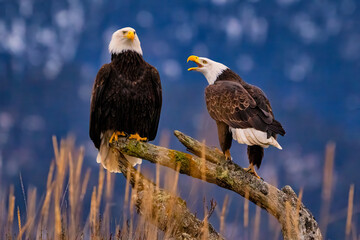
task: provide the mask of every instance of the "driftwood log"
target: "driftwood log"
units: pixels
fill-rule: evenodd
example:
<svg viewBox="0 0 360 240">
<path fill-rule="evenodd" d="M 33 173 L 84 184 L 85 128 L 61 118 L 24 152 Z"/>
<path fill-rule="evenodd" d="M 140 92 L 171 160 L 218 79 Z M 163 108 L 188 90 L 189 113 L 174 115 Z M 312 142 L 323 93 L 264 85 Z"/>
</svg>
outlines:
<svg viewBox="0 0 360 240">
<path fill-rule="evenodd" d="M 178 168 L 179 172 L 204 181 L 215 184 L 221 187 L 232 191 L 244 197 L 265 210 L 276 218 L 281 225 L 283 236 L 285 240 L 303 239 L 312 239 L 317 240 L 322 238 L 319 227 L 311 212 L 304 206 L 290 186 L 285 186 L 281 190 L 273 186 L 262 180 L 258 179 L 233 162 L 226 161 L 225 157 L 218 149 L 206 146 L 200 142 L 178 131 L 174 131 L 175 135 L 188 151 L 196 155 L 196 156 L 183 152 L 162 147 L 147 143 L 121 138 L 116 142 L 114 142 L 112 147 L 126 154 L 144 159 L 176 170 Z M 219 235 L 215 231 L 214 240 Z"/>
<path fill-rule="evenodd" d="M 163 189 L 158 188 L 154 183 L 145 177 L 133 167 L 128 164 L 127 160 L 120 153 L 119 158 L 119 165 L 122 172 L 134 189 L 136 191 L 134 204 L 136 207 L 138 212 L 155 225 L 161 230 L 170 235 L 170 237 L 177 239 L 208 239 L 212 240 L 219 239 L 223 239 L 208 222 L 199 220 L 194 216 L 186 206 L 186 202 L 173 194 Z"/>
</svg>

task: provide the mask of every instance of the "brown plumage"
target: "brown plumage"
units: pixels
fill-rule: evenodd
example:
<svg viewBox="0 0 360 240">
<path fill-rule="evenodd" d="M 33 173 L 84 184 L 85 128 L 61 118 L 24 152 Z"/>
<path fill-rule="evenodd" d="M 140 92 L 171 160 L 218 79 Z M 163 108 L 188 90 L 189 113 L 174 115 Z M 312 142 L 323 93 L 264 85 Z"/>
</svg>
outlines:
<svg viewBox="0 0 360 240">
<path fill-rule="evenodd" d="M 113 54 L 111 63 L 103 65 L 99 71 L 96 77 L 92 93 L 91 103 L 90 126 L 89 132 L 96 148 L 100 148 L 101 138 L 101 134 L 108 130 L 124 132 L 128 134 L 133 134 L 137 133 L 142 137 L 147 137 L 150 141 L 154 139 L 156 135 L 159 121 L 162 102 L 162 94 L 160 78 L 157 70 L 152 66 L 144 61 L 141 55 L 132 51 L 127 51 L 120 54 Z"/>
<path fill-rule="evenodd" d="M 278 134 L 284 135 L 285 133 L 280 123 L 275 120 L 269 100 L 266 97 L 262 90 L 255 86 L 248 84 L 237 75 L 235 75 L 229 68 L 220 74 L 216 81 L 205 89 L 205 98 L 209 114 L 214 120 L 226 123 L 229 127 L 242 129 L 249 128 L 253 128 L 267 133 L 268 138 L 272 136 L 274 137 Z"/>
<path fill-rule="evenodd" d="M 205 58 L 200 58 L 196 56 L 190 56 L 188 60 L 194 61 L 199 66 L 188 70 L 194 70 L 203 73 L 209 83 L 205 90 L 205 97 L 208 113 L 217 122 L 219 142 L 222 150 L 226 157 L 231 159 L 229 152 L 231 145 L 232 138 L 240 143 L 249 145 L 247 151 L 250 164 L 249 169 L 252 172 L 258 177 L 253 167 L 254 165 L 260 167 L 264 153 L 264 149 L 271 145 L 276 147 L 282 149 L 276 140 L 278 134 L 284 135 L 285 131 L 279 122 L 275 120 L 273 112 L 269 101 L 263 91 L 259 88 L 245 82 L 240 76 L 224 65 Z"/>
<path fill-rule="evenodd" d="M 90 117 L 89 135 L 95 146 L 99 151 L 97 162 L 102 164 L 105 168 L 112 172 L 120 172 L 117 161 L 118 152 L 111 149 L 109 143 L 120 136 L 129 136 L 129 138 L 145 141 L 153 140 L 156 136 L 159 122 L 162 103 L 162 91 L 160 79 L 158 71 L 144 60 L 142 55 L 142 51 L 138 37 L 134 29 L 128 27 L 119 30 L 115 32 L 109 45 L 109 50 L 111 54 L 111 62 L 102 66 L 97 75 L 94 83 L 91 100 Z M 127 160 L 133 165 L 141 163 L 141 159 L 135 158 L 124 154 Z"/>
</svg>

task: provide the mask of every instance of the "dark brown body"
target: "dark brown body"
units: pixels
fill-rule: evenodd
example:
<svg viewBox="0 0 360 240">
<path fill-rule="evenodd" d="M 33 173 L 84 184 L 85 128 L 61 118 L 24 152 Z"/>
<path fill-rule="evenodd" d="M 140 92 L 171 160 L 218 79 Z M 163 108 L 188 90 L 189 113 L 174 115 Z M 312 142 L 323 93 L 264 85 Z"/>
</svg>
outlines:
<svg viewBox="0 0 360 240">
<path fill-rule="evenodd" d="M 244 81 L 235 73 L 229 69 L 225 69 L 218 77 L 214 84 L 208 86 L 205 90 L 205 95 L 208 112 L 213 119 L 216 120 L 218 131 L 219 142 L 223 152 L 227 157 L 230 156 L 229 151 L 232 141 L 232 134 L 229 128 L 241 129 L 252 128 L 267 133 L 268 138 L 273 137 L 276 139 L 277 134 L 284 135 L 285 132 L 280 123 L 275 120 L 270 103 L 261 89 L 255 86 L 249 84 Z M 256 145 L 248 146 L 247 154 L 248 152 L 249 162 L 258 167 L 260 167 L 264 152 L 263 147 Z"/>
<path fill-rule="evenodd" d="M 111 63 L 102 66 L 97 75 L 92 92 L 90 122 L 89 135 L 94 143 L 95 147 L 99 149 L 101 142 L 101 134 L 108 130 L 124 132 L 128 134 L 133 134 L 138 133 L 141 137 L 145 137 L 149 140 L 153 140 L 157 132 L 162 102 L 162 92 L 160 78 L 157 70 L 152 66 L 144 61 L 143 57 L 139 54 L 133 51 L 126 51 L 119 54 L 113 54 Z"/>
</svg>

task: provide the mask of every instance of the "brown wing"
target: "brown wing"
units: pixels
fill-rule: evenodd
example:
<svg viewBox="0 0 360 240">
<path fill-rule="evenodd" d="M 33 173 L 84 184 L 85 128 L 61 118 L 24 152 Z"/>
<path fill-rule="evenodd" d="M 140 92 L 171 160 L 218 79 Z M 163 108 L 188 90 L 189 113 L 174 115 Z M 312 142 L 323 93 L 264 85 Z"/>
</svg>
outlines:
<svg viewBox="0 0 360 240">
<path fill-rule="evenodd" d="M 233 81 L 216 81 L 214 85 L 209 85 L 205 90 L 205 95 L 207 108 L 211 117 L 216 120 L 223 122 L 233 128 L 255 128 L 255 129 L 267 132 L 273 121 L 273 115 L 259 108 L 256 102 L 241 84 Z"/>
<path fill-rule="evenodd" d="M 93 87 L 91 99 L 90 113 L 90 117 L 89 132 L 90 137 L 94 143 L 95 147 L 99 149 L 101 141 L 100 137 L 101 133 L 101 129 L 100 125 L 101 123 L 100 119 L 102 114 L 103 107 L 101 103 L 102 101 L 104 89 L 106 88 L 106 84 L 109 76 L 111 72 L 111 68 L 110 64 L 104 64 L 100 69 L 97 74 Z"/>
<path fill-rule="evenodd" d="M 264 92 L 259 88 L 250 84 L 247 84 L 247 85 L 243 87 L 246 89 L 248 93 L 252 96 L 261 112 L 267 117 L 265 118 L 261 118 L 268 124 L 268 136 L 273 135 L 275 138 L 275 134 L 279 134 L 283 136 L 284 136 L 286 132 L 285 131 L 282 126 L 281 123 L 274 119 L 274 115 L 271 107 L 270 102 L 267 98 Z"/>
<path fill-rule="evenodd" d="M 261 89 L 253 85 L 249 84 L 248 84 L 245 86 L 244 87 L 248 93 L 252 96 L 256 103 L 258 107 L 262 110 L 265 115 L 271 115 L 273 119 L 274 116 L 270 103 L 265 94 Z"/>
</svg>

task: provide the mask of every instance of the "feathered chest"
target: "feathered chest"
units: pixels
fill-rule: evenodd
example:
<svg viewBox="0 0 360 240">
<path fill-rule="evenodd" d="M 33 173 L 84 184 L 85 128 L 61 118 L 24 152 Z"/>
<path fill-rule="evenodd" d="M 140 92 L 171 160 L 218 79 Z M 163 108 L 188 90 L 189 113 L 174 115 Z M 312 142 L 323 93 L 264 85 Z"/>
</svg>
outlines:
<svg viewBox="0 0 360 240">
<path fill-rule="evenodd" d="M 152 80 L 149 74 L 145 70 L 139 69 L 139 71 L 135 73 L 124 72 L 120 71 L 112 71 L 104 93 L 105 97 L 104 101 L 115 103 L 121 101 L 135 101 L 139 100 L 144 101 L 150 101 L 154 93 Z"/>
</svg>

